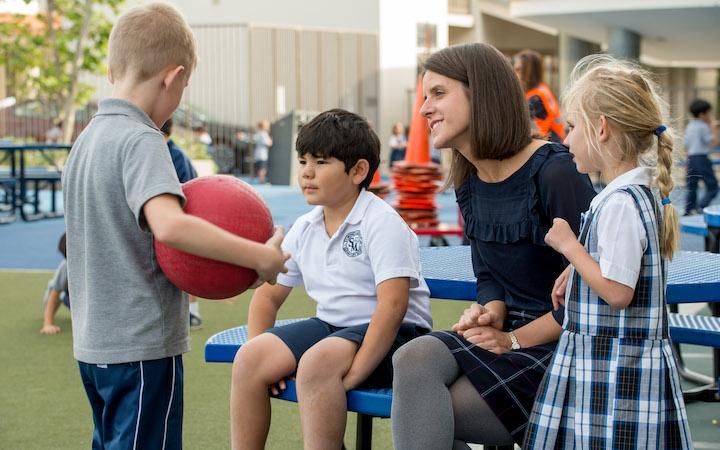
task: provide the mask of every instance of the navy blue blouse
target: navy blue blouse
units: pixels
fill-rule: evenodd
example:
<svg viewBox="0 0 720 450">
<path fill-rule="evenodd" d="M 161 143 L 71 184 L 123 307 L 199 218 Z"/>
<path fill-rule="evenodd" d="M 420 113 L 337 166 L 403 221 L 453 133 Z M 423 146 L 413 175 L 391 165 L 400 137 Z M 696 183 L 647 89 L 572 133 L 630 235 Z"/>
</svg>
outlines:
<svg viewBox="0 0 720 450">
<path fill-rule="evenodd" d="M 580 224 L 580 215 L 588 209 L 595 192 L 588 177 L 578 172 L 568 150 L 560 144 L 548 143 L 539 148 L 520 169 L 502 182 L 486 183 L 473 174 L 456 192 L 457 200 L 466 224 L 466 234 L 471 243 L 473 268 L 477 279 L 477 303 L 484 304 L 496 300 L 504 300 L 508 311 L 506 326 L 514 329 L 552 310 L 551 293 L 554 282 L 567 265 L 563 257 L 545 244 L 544 237 L 552 225 L 553 218 L 560 217 L 568 221 L 577 235 Z M 563 310 L 553 313 L 557 322 L 562 324 Z"/>
</svg>

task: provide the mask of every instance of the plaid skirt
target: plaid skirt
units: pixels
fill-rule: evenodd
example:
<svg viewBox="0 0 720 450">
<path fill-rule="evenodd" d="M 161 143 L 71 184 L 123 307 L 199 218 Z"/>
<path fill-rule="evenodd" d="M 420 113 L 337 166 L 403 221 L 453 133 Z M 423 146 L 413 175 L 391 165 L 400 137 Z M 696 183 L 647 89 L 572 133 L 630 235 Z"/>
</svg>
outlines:
<svg viewBox="0 0 720 450">
<path fill-rule="evenodd" d="M 523 448 L 530 449 L 620 449 L 628 450 L 656 448 L 667 450 L 683 450 L 693 448 L 670 340 L 624 339 L 593 336 L 564 331 L 558 343 L 551 367 L 538 393 Z"/>
<path fill-rule="evenodd" d="M 451 331 L 438 331 L 430 333 L 447 345 L 462 370 L 495 414 L 511 434 L 516 443 L 522 443 L 522 441 L 538 388 L 541 383 L 556 346 L 555 342 L 543 345 L 500 354 L 496 354 L 478 347 Z"/>
</svg>

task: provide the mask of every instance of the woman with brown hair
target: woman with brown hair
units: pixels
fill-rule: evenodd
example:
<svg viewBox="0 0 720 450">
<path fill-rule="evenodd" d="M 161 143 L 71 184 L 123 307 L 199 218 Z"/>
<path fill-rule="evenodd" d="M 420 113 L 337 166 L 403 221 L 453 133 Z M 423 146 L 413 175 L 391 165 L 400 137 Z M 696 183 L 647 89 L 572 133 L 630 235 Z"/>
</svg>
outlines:
<svg viewBox="0 0 720 450">
<path fill-rule="evenodd" d="M 542 57 L 537 51 L 525 49 L 513 56 L 513 67 L 523 87 L 532 119 L 539 134 L 553 142 L 561 143 L 565 136 L 565 131 L 561 116 L 560 106 L 548 85 L 543 82 L 543 66 Z"/>
<path fill-rule="evenodd" d="M 562 256 L 543 242 L 555 216 L 564 218 L 577 233 L 581 213 L 585 211 L 595 193 L 587 176 L 579 174 L 566 147 L 531 137 L 530 118 L 521 85 L 505 57 L 493 47 L 482 43 L 448 47 L 428 57 L 422 84 L 426 99 L 420 112 L 427 118 L 435 147 L 452 149 L 451 177 L 471 245 L 473 270 L 477 278 L 477 303 L 468 308 L 451 331 L 435 332 L 407 343 L 395 353 L 392 416 L 395 449 L 449 449 L 466 441 L 493 445 L 521 442 L 533 401 L 560 334 L 563 310 L 553 311 L 551 292 L 556 279 L 567 265 Z"/>
</svg>

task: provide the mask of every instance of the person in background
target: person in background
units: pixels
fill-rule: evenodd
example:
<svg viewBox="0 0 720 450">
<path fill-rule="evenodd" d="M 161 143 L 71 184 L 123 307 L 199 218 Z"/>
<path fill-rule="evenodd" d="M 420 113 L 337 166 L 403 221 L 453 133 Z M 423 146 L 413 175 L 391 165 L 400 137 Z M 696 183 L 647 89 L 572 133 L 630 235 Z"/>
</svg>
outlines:
<svg viewBox="0 0 720 450">
<path fill-rule="evenodd" d="M 565 131 L 561 116 L 560 106 L 548 85 L 543 82 L 543 69 L 542 56 L 534 50 L 524 50 L 513 56 L 513 67 L 523 86 L 528 103 L 530 114 L 537 132 L 544 138 L 552 142 L 561 143 L 565 136 Z"/>
<path fill-rule="evenodd" d="M 45 142 L 49 144 L 55 144 L 60 142 L 62 138 L 63 133 L 62 128 L 63 122 L 60 120 L 53 120 L 53 126 L 49 129 L 48 129 L 45 135 Z"/>
<path fill-rule="evenodd" d="M 62 254 L 63 259 L 56 270 L 53 277 L 49 282 L 44 295 L 43 312 L 43 325 L 40 331 L 40 334 L 51 335 L 60 333 L 61 329 L 54 322 L 55 316 L 60 305 L 64 305 L 70 309 L 70 302 L 68 284 L 66 258 L 66 236 L 64 232 L 58 243 L 58 251 Z"/>
<path fill-rule="evenodd" d="M 258 183 L 263 184 L 265 183 L 268 169 L 269 150 L 273 142 L 269 134 L 270 124 L 266 118 L 257 123 L 258 128 L 254 136 L 255 147 L 254 148 L 255 169 L 257 175 Z"/>
<path fill-rule="evenodd" d="M 404 160 L 407 144 L 407 139 L 404 125 L 400 122 L 398 122 L 393 125 L 392 133 L 389 139 L 390 153 L 389 166 L 391 169 L 395 161 Z"/>
<path fill-rule="evenodd" d="M 177 146 L 171 138 L 173 123 L 173 119 L 171 116 L 160 129 L 165 137 L 166 141 L 174 167 L 180 183 L 185 183 L 197 177 L 197 173 L 192 165 L 192 161 L 181 148 Z M 189 307 L 189 321 L 191 330 L 202 328 L 202 321 L 199 310 L 199 304 L 196 297 L 186 293 L 182 293 L 188 297 Z"/>
<path fill-rule="evenodd" d="M 709 205 L 718 192 L 718 182 L 715 176 L 711 161 L 708 156 L 715 148 L 718 143 L 718 121 L 714 119 L 710 104 L 706 101 L 698 99 L 692 102 L 689 109 L 693 117 L 689 122 L 685 130 L 684 142 L 688 157 L 686 181 L 687 191 L 685 215 L 701 213 L 703 208 Z M 701 179 L 705 186 L 705 194 L 698 204 L 697 199 L 697 185 Z"/>
</svg>

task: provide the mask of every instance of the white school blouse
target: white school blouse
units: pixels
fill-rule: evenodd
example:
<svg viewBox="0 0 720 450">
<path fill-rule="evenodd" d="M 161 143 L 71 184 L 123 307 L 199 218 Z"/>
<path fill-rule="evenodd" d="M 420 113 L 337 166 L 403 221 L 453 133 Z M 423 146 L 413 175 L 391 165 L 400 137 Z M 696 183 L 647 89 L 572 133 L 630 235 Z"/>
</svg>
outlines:
<svg viewBox="0 0 720 450">
<path fill-rule="evenodd" d="M 630 184 L 650 186 L 654 175 L 653 169 L 646 167 L 638 167 L 619 176 L 613 180 L 591 201 L 590 211 L 595 211 L 602 202 L 607 199 L 600 210 L 596 212 L 598 219 L 597 231 L 598 241 L 598 255 L 593 255 L 599 263 L 603 277 L 625 285 L 634 289 L 638 279 L 641 263 L 641 259 L 647 247 L 648 242 L 646 232 L 638 211 L 630 194 L 617 190 Z"/>
</svg>

